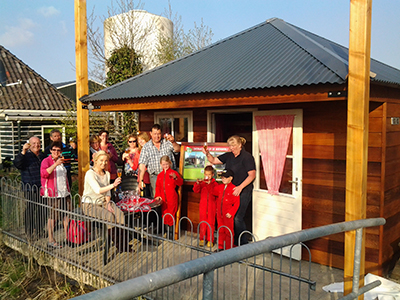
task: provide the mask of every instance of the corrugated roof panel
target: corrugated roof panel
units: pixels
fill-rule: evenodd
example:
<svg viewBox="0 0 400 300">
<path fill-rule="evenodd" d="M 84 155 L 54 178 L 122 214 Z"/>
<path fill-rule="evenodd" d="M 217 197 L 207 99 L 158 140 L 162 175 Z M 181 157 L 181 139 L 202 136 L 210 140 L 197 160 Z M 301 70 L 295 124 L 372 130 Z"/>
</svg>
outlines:
<svg viewBox="0 0 400 300">
<path fill-rule="evenodd" d="M 84 98 L 84 102 L 102 100 L 190 94 L 241 90 L 330 83 L 344 83 L 348 72 L 347 59 L 348 50 L 346 48 L 278 19 L 272 19 L 202 49 L 197 52 L 144 73 Z M 371 71 L 375 69 L 380 72 L 375 79 L 390 81 L 400 85 L 400 77 L 398 81 L 395 76 L 400 76 L 400 71 L 374 61 L 371 65 Z"/>
</svg>

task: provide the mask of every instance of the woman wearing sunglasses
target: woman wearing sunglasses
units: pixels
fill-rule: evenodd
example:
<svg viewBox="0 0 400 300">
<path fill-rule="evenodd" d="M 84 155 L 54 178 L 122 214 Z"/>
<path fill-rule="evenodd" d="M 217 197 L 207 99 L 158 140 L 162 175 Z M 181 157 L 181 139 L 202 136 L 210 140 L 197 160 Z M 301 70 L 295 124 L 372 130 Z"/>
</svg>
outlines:
<svg viewBox="0 0 400 300">
<path fill-rule="evenodd" d="M 59 213 L 55 210 L 60 209 L 70 211 L 71 207 L 70 189 L 67 176 L 67 171 L 64 165 L 64 159 L 62 155 L 62 143 L 59 141 L 54 141 L 50 147 L 50 155 L 41 162 L 41 182 L 42 186 L 41 191 L 41 195 L 47 199 L 47 202 L 50 207 L 48 222 L 48 247 L 57 249 L 62 247 L 62 245 L 56 242 L 54 235 L 54 228 L 59 215 Z M 69 220 L 68 216 L 66 214 L 63 219 L 63 223 L 66 236 L 67 236 L 67 228 Z"/>
<path fill-rule="evenodd" d="M 136 134 L 129 134 L 127 137 L 128 147 L 125 152 L 121 154 L 121 158 L 123 162 L 123 169 L 122 176 L 121 187 L 122 191 L 131 190 L 135 191 L 137 187 L 138 165 L 139 160 L 138 143 Z"/>
</svg>

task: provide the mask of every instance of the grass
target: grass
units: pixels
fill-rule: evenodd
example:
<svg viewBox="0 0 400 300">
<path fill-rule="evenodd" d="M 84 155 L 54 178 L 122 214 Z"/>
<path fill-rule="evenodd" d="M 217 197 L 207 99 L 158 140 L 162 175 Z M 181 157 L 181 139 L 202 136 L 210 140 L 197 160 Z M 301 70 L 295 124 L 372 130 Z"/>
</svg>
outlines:
<svg viewBox="0 0 400 300">
<path fill-rule="evenodd" d="M 58 299 L 68 299 L 73 298 L 91 291 L 90 289 L 81 286 L 77 283 L 58 273 L 49 268 L 39 266 L 32 260 L 27 258 L 21 254 L 5 246 L 0 246 L 0 299 L 33 299 L 37 300 Z"/>
</svg>

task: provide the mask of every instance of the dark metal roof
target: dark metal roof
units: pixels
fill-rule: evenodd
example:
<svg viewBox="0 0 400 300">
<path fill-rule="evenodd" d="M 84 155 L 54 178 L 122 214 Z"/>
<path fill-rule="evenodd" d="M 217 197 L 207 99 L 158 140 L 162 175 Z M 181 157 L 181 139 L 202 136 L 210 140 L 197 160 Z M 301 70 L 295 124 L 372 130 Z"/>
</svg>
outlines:
<svg viewBox="0 0 400 300">
<path fill-rule="evenodd" d="M 0 58 L 3 62 L 7 73 L 7 84 L 15 83 L 21 80 L 21 84 L 14 85 L 10 86 L 0 87 L 0 109 L 5 110 L 18 110 L 65 111 L 71 108 L 74 104 L 68 98 L 58 91 L 55 87 L 6 49 L 0 45 Z"/>
<path fill-rule="evenodd" d="M 85 102 L 118 99 L 128 99 L 150 97 L 233 91 L 307 85 L 345 83 L 348 72 L 348 49 L 330 41 L 287 23 L 280 19 L 274 18 L 237 34 L 217 42 L 194 53 L 146 72 L 81 99 Z M 371 71 L 376 73 L 375 81 L 386 82 L 400 86 L 400 71 L 372 59 L 371 66 Z"/>
<path fill-rule="evenodd" d="M 54 83 L 53 85 L 62 93 L 70 99 L 75 102 L 76 100 L 76 81 L 67 81 L 69 82 Z M 91 94 L 100 90 L 104 89 L 106 86 L 90 79 L 88 81 L 88 88 L 89 94 Z"/>
</svg>

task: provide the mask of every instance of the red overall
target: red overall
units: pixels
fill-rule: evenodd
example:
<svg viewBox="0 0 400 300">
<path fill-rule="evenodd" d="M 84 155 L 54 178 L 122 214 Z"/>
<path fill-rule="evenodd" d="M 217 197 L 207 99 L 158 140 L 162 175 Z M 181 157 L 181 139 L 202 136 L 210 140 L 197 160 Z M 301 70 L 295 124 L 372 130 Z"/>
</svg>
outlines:
<svg viewBox="0 0 400 300">
<path fill-rule="evenodd" d="M 163 201 L 161 208 L 162 212 L 162 216 L 168 213 L 175 217 L 177 211 L 178 205 L 178 195 L 175 189 L 177 186 L 181 186 L 183 184 L 183 180 L 179 173 L 169 168 L 165 173 L 164 169 L 157 177 L 155 193 L 155 197 L 161 197 Z M 169 215 L 165 217 L 164 222 L 165 225 L 174 226 L 174 220 Z M 173 172 L 177 178 L 173 179 L 171 176 Z"/>
<path fill-rule="evenodd" d="M 216 198 L 213 194 L 213 190 L 218 186 L 218 184 L 213 177 L 209 183 L 203 181 L 198 184 L 196 182 L 193 187 L 193 191 L 196 193 L 201 193 L 200 197 L 199 212 L 199 222 L 206 221 L 207 223 L 200 223 L 200 240 L 204 240 L 209 241 L 213 243 L 214 239 L 215 220 L 216 214 Z"/>
<path fill-rule="evenodd" d="M 240 196 L 233 196 L 233 188 L 236 186 L 231 183 L 227 184 L 229 185 L 220 184 L 214 189 L 214 193 L 217 197 L 217 220 L 219 229 L 218 244 L 218 249 L 229 249 L 232 247 L 233 241 L 232 239 L 234 235 L 234 221 L 235 215 L 239 207 L 240 203 Z M 232 216 L 227 219 L 226 215 L 228 213 Z M 227 226 L 222 228 L 221 226 Z"/>
</svg>

